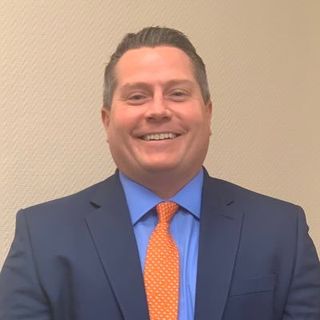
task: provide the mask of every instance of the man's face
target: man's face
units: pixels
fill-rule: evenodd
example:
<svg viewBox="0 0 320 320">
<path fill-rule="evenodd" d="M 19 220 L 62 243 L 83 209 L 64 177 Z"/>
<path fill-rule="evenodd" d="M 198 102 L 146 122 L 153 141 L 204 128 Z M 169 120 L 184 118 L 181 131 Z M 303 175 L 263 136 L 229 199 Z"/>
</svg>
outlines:
<svg viewBox="0 0 320 320">
<path fill-rule="evenodd" d="M 210 134 L 211 110 L 211 103 L 204 103 L 199 86 L 195 79 L 190 59 L 182 50 L 167 46 L 161 46 L 153 48 L 145 47 L 127 51 L 120 59 L 116 66 L 115 72 L 117 81 L 110 110 L 102 109 L 102 116 L 111 152 L 117 167 L 130 178 L 143 184 L 143 177 L 155 174 L 169 174 L 173 177 L 194 176 L 201 167 L 207 152 Z"/>
</svg>

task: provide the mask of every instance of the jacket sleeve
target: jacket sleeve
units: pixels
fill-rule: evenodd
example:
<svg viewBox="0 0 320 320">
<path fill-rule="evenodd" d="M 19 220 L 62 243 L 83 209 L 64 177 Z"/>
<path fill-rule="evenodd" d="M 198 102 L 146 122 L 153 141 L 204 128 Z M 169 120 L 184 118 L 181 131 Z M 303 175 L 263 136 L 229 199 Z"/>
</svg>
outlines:
<svg viewBox="0 0 320 320">
<path fill-rule="evenodd" d="M 34 262 L 33 255 L 26 218 L 21 210 L 17 215 L 17 217 L 15 237 L 8 255 L 2 269 L 0 276 L 0 320 L 16 320 L 20 319 L 27 320 L 48 320 L 52 319 L 50 315 L 49 304 L 43 291 L 37 273 L 36 266 Z"/>
<path fill-rule="evenodd" d="M 319 261 L 315 247 L 308 233 L 308 228 L 303 210 L 299 207 L 299 211 L 297 227 L 297 236 L 296 249 L 295 266 L 289 291 L 286 305 L 283 320 L 320 320 L 320 266 Z"/>
</svg>

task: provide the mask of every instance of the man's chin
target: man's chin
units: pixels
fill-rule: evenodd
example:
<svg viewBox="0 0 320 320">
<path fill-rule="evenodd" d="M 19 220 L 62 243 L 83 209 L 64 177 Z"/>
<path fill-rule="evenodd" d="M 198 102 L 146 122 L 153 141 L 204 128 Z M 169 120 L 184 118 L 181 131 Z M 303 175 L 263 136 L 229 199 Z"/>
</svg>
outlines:
<svg viewBox="0 0 320 320">
<path fill-rule="evenodd" d="M 177 165 L 175 164 L 166 164 L 161 163 L 157 164 L 154 164 L 146 165 L 144 168 L 146 172 L 150 174 L 155 173 L 153 174 L 162 173 L 170 173 L 175 171 L 176 169 L 177 171 Z"/>
</svg>

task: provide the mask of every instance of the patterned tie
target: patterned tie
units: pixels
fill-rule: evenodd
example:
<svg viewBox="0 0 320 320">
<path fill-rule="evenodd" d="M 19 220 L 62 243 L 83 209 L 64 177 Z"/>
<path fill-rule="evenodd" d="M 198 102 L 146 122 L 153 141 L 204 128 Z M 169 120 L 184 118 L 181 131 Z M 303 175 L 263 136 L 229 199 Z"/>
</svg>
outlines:
<svg viewBox="0 0 320 320">
<path fill-rule="evenodd" d="M 178 209 L 178 205 L 173 202 L 161 202 L 156 207 L 159 222 L 150 237 L 146 257 L 144 273 L 144 278 L 147 298 L 150 318 L 152 320 L 177 320 L 178 314 L 179 290 L 179 254 L 178 249 L 173 239 L 170 234 L 169 225 L 171 219 Z"/>
</svg>

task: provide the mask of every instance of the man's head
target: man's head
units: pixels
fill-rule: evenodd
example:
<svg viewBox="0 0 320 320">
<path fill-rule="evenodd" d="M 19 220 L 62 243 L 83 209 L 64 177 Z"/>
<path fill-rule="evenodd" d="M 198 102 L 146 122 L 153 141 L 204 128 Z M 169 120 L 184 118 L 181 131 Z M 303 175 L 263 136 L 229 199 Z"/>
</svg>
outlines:
<svg viewBox="0 0 320 320">
<path fill-rule="evenodd" d="M 110 108 L 112 104 L 113 95 L 117 82 L 115 67 L 120 59 L 128 50 L 146 47 L 168 46 L 177 48 L 183 51 L 189 58 L 192 64 L 194 75 L 199 85 L 204 102 L 207 103 L 210 99 L 210 93 L 207 78 L 205 65 L 192 44 L 186 36 L 181 32 L 174 29 L 163 27 L 147 27 L 136 33 L 129 33 L 124 37 L 111 57 L 110 60 L 105 69 L 104 79 L 104 83 L 103 106 L 106 108 Z"/>
<path fill-rule="evenodd" d="M 200 169 L 206 155 L 209 143 L 211 115 L 211 104 L 208 91 L 204 96 L 199 79 L 204 76 L 206 81 L 204 65 L 189 41 L 181 34 L 174 30 L 166 29 L 162 32 L 177 34 L 188 44 L 201 67 L 202 72 L 196 72 L 195 64 L 184 50 L 177 46 L 164 43 L 158 45 L 160 37 L 154 39 L 155 45 L 150 46 L 132 45 L 129 49 L 126 45 L 118 57 L 112 56 L 115 60 L 111 78 L 112 90 L 102 109 L 102 117 L 112 155 L 119 170 L 135 181 L 145 186 L 164 197 L 171 196 L 187 183 Z M 143 43 L 143 37 L 138 43 Z M 155 28 L 159 32 L 163 29 Z"/>
</svg>

